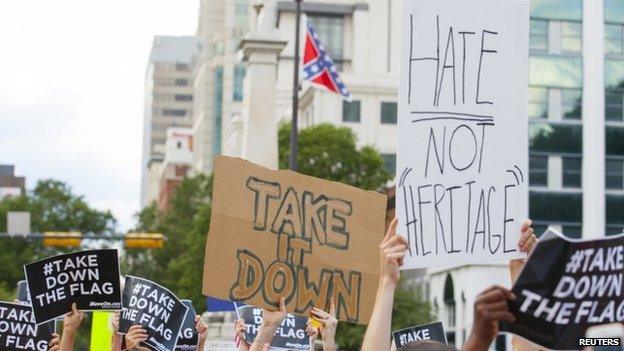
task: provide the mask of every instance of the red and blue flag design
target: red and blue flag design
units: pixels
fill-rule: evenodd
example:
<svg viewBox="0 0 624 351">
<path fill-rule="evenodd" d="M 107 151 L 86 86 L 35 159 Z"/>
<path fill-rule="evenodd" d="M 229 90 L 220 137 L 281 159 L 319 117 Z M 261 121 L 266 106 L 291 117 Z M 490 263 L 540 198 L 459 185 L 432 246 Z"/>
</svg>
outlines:
<svg viewBox="0 0 624 351">
<path fill-rule="evenodd" d="M 346 99 L 350 99 L 350 95 L 344 83 L 339 76 L 338 71 L 334 63 L 320 42 L 316 33 L 313 28 L 311 21 L 308 20 L 304 51 L 303 56 L 303 79 L 310 82 L 323 87 L 332 92 L 339 94 Z"/>
</svg>

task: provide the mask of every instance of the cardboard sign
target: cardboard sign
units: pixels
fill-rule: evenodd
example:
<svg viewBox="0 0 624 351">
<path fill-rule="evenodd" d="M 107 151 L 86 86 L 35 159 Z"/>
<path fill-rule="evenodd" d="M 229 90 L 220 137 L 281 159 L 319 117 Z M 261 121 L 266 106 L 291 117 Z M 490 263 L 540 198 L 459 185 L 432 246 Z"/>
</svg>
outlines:
<svg viewBox="0 0 624 351">
<path fill-rule="evenodd" d="M 435 322 L 429 324 L 411 327 L 399 330 L 393 332 L 393 338 L 395 345 L 399 348 L 411 343 L 421 341 L 436 341 L 445 344 L 447 344 L 446 336 L 442 322 Z"/>
<path fill-rule="evenodd" d="M 121 308 L 121 297 L 118 252 L 114 249 L 106 249 L 104 250 L 90 250 L 55 256 L 24 265 L 24 269 L 35 318 L 38 324 L 43 323 L 70 312 L 72 303 L 76 303 L 78 309 L 87 311 L 102 310 L 117 310 Z"/>
<path fill-rule="evenodd" d="M 148 336 L 144 344 L 154 351 L 174 351 L 187 312 L 189 308 L 177 298 L 172 292 L 156 283 L 142 278 L 131 276 L 126 276 L 123 294 L 123 308 L 120 317 L 119 332 L 123 334 L 127 333 L 132 325 L 141 325 L 147 332 Z"/>
<path fill-rule="evenodd" d="M 307 318 L 288 314 L 277 331 L 271 343 L 271 350 L 310 350 L 310 341 L 309 337 L 306 333 Z M 251 345 L 256 337 L 262 322 L 262 309 L 257 307 L 249 306 L 243 306 L 238 309 L 239 315 L 246 323 L 245 338 L 246 342 Z"/>
<path fill-rule="evenodd" d="M 275 309 L 280 297 L 285 297 L 288 312 L 307 316 L 312 306 L 328 310 L 331 297 L 336 301 L 338 319 L 358 323 L 365 323 L 369 320 L 375 297 L 379 273 L 378 246 L 383 238 L 386 203 L 385 196 L 375 192 L 365 191 L 339 183 L 327 181 L 287 171 L 272 171 L 243 160 L 221 156 L 215 158 L 213 205 L 210 229 L 206 245 L 203 285 L 204 295 Z"/>
<path fill-rule="evenodd" d="M 0 350 L 7 351 L 48 351 L 48 343 L 52 340 L 52 335 L 55 331 L 55 322 L 51 321 L 37 326 L 35 319 L 30 306 L 5 302 L 0 302 Z"/>
<path fill-rule="evenodd" d="M 16 299 L 21 302 L 28 304 L 30 304 L 30 298 L 28 290 L 28 286 L 26 280 L 19 280 L 17 284 L 17 295 Z"/>
<path fill-rule="evenodd" d="M 605 324 L 624 322 L 624 234 L 593 241 L 572 240 L 550 229 L 541 237 L 512 290 L 518 299 L 509 302 L 509 306 L 516 319 L 515 323 L 501 322 L 501 331 L 511 332 L 545 348 L 560 350 L 578 349 L 578 339 L 583 337 L 588 327 Z"/>
<path fill-rule="evenodd" d="M 196 324 L 195 320 L 196 314 L 193 304 L 190 300 L 181 300 L 184 305 L 188 308 L 182 327 L 179 334 L 177 344 L 175 350 L 180 351 L 194 351 L 197 349 L 198 339 L 198 334 L 196 328 Z"/>
<path fill-rule="evenodd" d="M 521 222 L 528 216 L 528 175 L 527 104 L 529 5 L 527 0 L 431 0 L 411 1 L 403 0 L 403 37 L 399 97 L 397 185 L 396 192 L 397 215 L 399 219 L 398 232 L 407 237 L 410 247 L 403 269 L 506 260 L 521 257 L 517 245 Z"/>
</svg>

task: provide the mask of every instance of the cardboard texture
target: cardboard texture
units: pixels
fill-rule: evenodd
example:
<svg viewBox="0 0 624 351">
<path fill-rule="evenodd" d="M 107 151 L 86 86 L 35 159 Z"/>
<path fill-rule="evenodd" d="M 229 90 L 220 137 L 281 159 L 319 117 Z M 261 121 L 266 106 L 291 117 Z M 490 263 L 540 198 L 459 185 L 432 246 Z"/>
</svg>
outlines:
<svg viewBox="0 0 624 351">
<path fill-rule="evenodd" d="M 203 284 L 203 293 L 208 296 L 242 302 L 256 306 L 276 309 L 280 295 L 286 298 L 288 312 L 308 316 L 312 306 L 328 310 L 331 298 L 335 298 L 339 320 L 366 324 L 372 312 L 378 281 L 379 269 L 378 245 L 383 238 L 386 203 L 385 195 L 288 171 L 273 171 L 240 159 L 220 156 L 215 159 L 213 202 L 211 224 L 206 245 Z"/>
</svg>

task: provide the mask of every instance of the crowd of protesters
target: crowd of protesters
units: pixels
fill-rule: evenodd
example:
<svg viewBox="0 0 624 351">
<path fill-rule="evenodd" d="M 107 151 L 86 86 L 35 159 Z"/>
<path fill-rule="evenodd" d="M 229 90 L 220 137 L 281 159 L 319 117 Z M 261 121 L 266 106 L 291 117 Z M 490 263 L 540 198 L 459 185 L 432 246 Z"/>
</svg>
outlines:
<svg viewBox="0 0 624 351">
<path fill-rule="evenodd" d="M 374 308 L 363 340 L 362 351 L 374 351 L 397 350 L 391 339 L 391 324 L 395 290 L 400 282 L 400 271 L 408 246 L 405 237 L 396 234 L 397 218 L 391 222 L 384 238 L 379 247 L 380 263 L 380 276 Z M 465 351 L 487 350 L 498 334 L 498 324 L 500 320 L 514 321 L 514 316 L 509 312 L 507 301 L 516 299 L 514 294 L 506 288 L 496 285 L 485 288 L 477 297 L 474 306 L 474 317 L 470 334 L 461 349 Z M 254 341 L 250 345 L 245 338 L 245 321 L 238 319 L 234 325 L 239 351 L 260 351 L 269 350 L 272 340 L 287 314 L 284 298 L 280 298 L 278 310 L 263 309 L 263 319 Z M 312 346 L 318 339 L 324 351 L 338 351 L 335 339 L 338 323 L 333 299 L 328 312 L 314 307 L 310 314 L 318 323 L 308 323 L 306 331 Z M 139 325 L 132 326 L 126 334 L 118 334 L 120 313 L 115 311 L 110 320 L 110 326 L 112 330 L 111 351 L 140 350 L 150 350 L 141 344 L 147 339 L 147 331 Z M 79 328 L 85 315 L 73 304 L 72 311 L 64 317 L 62 335 L 54 334 L 48 349 L 52 351 L 72 351 Z M 522 226 L 518 247 L 521 252 L 530 253 L 537 241 L 531 226 L 531 220 L 526 220 Z M 456 350 L 453 346 L 431 341 L 419 341 L 401 347 L 399 351 Z M 195 328 L 198 334 L 198 343 L 197 350 L 203 350 L 207 337 L 208 327 L 198 314 L 195 319 L 196 323 Z M 509 266 L 512 283 L 516 280 L 526 260 L 519 259 L 510 261 Z M 514 337 L 512 343 L 515 351 L 535 350 L 537 349 L 522 339 Z"/>
</svg>

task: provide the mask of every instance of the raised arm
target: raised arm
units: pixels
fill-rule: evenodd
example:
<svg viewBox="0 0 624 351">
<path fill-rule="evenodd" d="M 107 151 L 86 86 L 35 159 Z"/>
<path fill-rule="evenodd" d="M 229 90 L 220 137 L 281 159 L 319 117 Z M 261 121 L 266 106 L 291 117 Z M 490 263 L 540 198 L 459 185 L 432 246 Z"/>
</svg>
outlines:
<svg viewBox="0 0 624 351">
<path fill-rule="evenodd" d="M 336 317 L 336 311 L 335 304 L 333 299 L 331 299 L 329 313 L 317 308 L 313 308 L 311 312 L 313 316 L 323 324 L 323 326 L 320 330 L 322 341 L 323 347 L 323 351 L 336 351 L 335 337 L 338 321 Z"/>
<path fill-rule="evenodd" d="M 78 310 L 76 304 L 72 302 L 72 311 L 65 315 L 64 319 L 63 326 L 62 336 L 60 342 L 60 351 L 72 351 L 77 332 L 84 317 L 84 312 Z"/>
<path fill-rule="evenodd" d="M 374 307 L 363 342 L 362 351 L 378 351 L 389 350 L 391 334 L 391 324 L 394 294 L 400 279 L 400 273 L 399 268 L 402 264 L 408 246 L 405 238 L 396 234 L 396 229 L 398 221 L 395 217 L 390 226 L 382 242 L 379 247 L 380 255 L 380 277 L 377 294 Z"/>
<path fill-rule="evenodd" d="M 275 311 L 271 311 L 263 308 L 263 319 L 256 338 L 250 349 L 252 351 L 262 351 L 266 344 L 270 345 L 273 338 L 278 328 L 281 324 L 286 315 L 285 299 L 283 296 L 279 301 L 279 310 Z"/>
<path fill-rule="evenodd" d="M 204 350 L 208 331 L 208 327 L 204 321 L 202 320 L 200 315 L 197 315 L 195 319 L 196 323 L 196 330 L 198 334 L 198 343 L 197 350 Z"/>
</svg>

